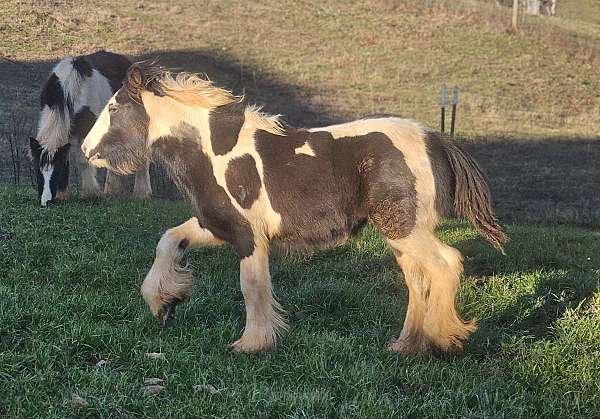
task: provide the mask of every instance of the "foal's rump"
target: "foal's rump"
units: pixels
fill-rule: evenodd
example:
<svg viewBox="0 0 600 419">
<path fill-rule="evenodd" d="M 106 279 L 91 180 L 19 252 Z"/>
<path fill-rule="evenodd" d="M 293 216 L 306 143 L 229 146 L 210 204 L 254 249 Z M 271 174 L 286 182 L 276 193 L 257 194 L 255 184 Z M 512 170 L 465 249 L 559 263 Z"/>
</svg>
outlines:
<svg viewBox="0 0 600 419">
<path fill-rule="evenodd" d="M 395 117 L 376 117 L 322 128 L 310 129 L 314 133 L 324 131 L 330 133 L 335 143 L 334 166 L 354 165 L 360 187 L 354 192 L 358 194 L 352 201 L 358 203 L 359 213 L 366 211 L 368 217 L 388 239 L 400 239 L 407 236 L 416 228 L 432 232 L 441 216 L 456 216 L 466 219 L 477 228 L 488 241 L 500 250 L 507 237 L 493 214 L 490 189 L 485 175 L 474 159 L 447 137 L 426 129 L 414 121 Z"/>
</svg>

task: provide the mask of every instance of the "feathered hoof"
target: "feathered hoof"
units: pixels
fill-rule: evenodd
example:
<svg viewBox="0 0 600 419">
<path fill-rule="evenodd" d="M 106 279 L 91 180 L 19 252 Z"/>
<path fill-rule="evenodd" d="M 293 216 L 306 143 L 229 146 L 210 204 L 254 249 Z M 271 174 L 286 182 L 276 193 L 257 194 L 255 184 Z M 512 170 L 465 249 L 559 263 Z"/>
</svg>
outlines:
<svg viewBox="0 0 600 419">
<path fill-rule="evenodd" d="M 386 349 L 391 352 L 394 352 L 402 355 L 411 356 L 424 356 L 429 355 L 432 351 L 433 345 L 430 341 L 423 337 L 419 338 L 412 338 L 408 337 L 406 338 L 400 338 L 393 340 L 389 342 Z"/>
<path fill-rule="evenodd" d="M 175 316 L 176 307 L 178 303 L 176 301 L 163 305 L 158 312 L 157 317 L 162 327 L 168 327 L 174 322 Z"/>
<path fill-rule="evenodd" d="M 262 352 L 271 351 L 275 349 L 275 345 L 271 342 L 269 342 L 262 337 L 260 338 L 255 338 L 248 336 L 242 336 L 240 339 L 231 344 L 229 348 L 233 352 L 243 354 L 252 354 Z"/>
<path fill-rule="evenodd" d="M 433 337 L 422 334 L 415 336 L 404 336 L 390 342 L 387 347 L 387 350 L 405 355 L 436 355 L 447 354 L 458 355 L 463 353 L 464 345 L 471 333 L 476 330 L 476 323 L 473 321 L 467 323 L 459 322 L 452 331 L 446 334 Z"/>
</svg>

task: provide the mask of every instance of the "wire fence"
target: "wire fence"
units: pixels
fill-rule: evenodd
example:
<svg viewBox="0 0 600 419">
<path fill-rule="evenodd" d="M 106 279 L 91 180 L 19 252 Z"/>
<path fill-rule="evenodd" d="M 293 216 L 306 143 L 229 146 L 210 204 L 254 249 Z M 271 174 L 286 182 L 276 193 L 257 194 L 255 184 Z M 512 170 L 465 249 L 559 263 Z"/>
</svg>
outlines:
<svg viewBox="0 0 600 419">
<path fill-rule="evenodd" d="M 32 124 L 33 119 L 26 114 L 14 111 L 4 118 L 5 122 L 0 129 L 0 183 L 18 186 L 28 186 L 36 189 L 37 180 L 34 168 L 31 161 L 29 151 L 29 136 L 35 136 L 35 129 Z M 151 163 L 150 169 L 151 181 L 154 196 L 169 199 L 181 199 L 181 196 L 163 168 Z M 76 165 L 70 165 L 70 173 L 69 190 L 76 192 L 79 179 L 79 174 Z M 99 170 L 97 177 L 101 185 L 104 181 L 106 176 L 105 170 Z M 130 176 L 125 186 L 131 191 L 133 187 L 133 176 Z"/>
</svg>

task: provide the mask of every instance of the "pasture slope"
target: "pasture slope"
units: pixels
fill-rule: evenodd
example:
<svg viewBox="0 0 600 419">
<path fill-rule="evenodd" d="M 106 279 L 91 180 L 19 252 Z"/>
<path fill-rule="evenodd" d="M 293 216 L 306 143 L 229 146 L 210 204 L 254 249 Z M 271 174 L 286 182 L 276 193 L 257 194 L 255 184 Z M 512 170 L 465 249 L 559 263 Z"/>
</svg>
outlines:
<svg viewBox="0 0 600 419">
<path fill-rule="evenodd" d="M 348 245 L 312 256 L 272 257 L 274 287 L 290 316 L 291 329 L 275 353 L 235 357 L 226 347 L 240 335 L 244 313 L 235 257 L 228 248 L 195 251 L 188 258 L 196 279 L 190 302 L 180 308 L 174 326 L 163 331 L 151 317 L 140 296 L 138 287 L 153 259 L 155 245 L 163 231 L 190 216 L 185 203 L 157 199 L 149 203 L 131 200 L 81 201 L 72 198 L 45 211 L 37 207 L 33 189 L 0 185 L 0 417 L 516 417 L 600 417 L 600 183 L 600 106 L 600 3 L 596 0 L 560 0 L 557 18 L 527 18 L 519 34 L 509 32 L 510 12 L 484 0 L 261 1 L 131 0 L 50 1 L 4 0 L 0 8 L 0 134 L 20 115 L 28 116 L 30 132 L 34 131 L 39 89 L 53 62 L 61 57 L 105 48 L 137 58 L 161 57 L 162 63 L 202 73 L 301 126 L 328 123 L 380 112 L 393 112 L 437 126 L 437 92 L 441 79 L 462 87 L 458 126 L 465 145 L 489 172 L 501 218 L 506 221 L 512 239 L 503 258 L 462 222 L 446 221 L 440 229 L 442 239 L 465 253 L 465 274 L 458 303 L 464 316 L 479 318 L 480 330 L 473 335 L 462 357 L 424 359 L 399 357 L 382 350 L 388 339 L 398 335 L 406 306 L 406 291 L 389 251 L 370 228 Z M 163 378 L 166 388 L 161 395 L 144 395 L 144 378 Z M 6 181 L 6 144 L 0 138 L 0 182 Z M 212 384 L 218 392 L 194 391 L 193 385 Z M 163 352 L 164 360 L 148 359 L 147 352 Z M 74 393 L 86 400 L 88 405 L 72 400 Z"/>
</svg>

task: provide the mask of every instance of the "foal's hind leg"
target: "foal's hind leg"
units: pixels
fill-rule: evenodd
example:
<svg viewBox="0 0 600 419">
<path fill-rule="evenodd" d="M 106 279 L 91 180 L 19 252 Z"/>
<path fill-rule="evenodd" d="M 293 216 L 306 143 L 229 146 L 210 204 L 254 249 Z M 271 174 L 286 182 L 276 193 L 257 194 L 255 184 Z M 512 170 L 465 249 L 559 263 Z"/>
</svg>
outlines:
<svg viewBox="0 0 600 419">
<path fill-rule="evenodd" d="M 267 244 L 257 243 L 253 254 L 241 260 L 240 265 L 240 282 L 246 308 L 246 324 L 242 337 L 231 345 L 232 351 L 243 353 L 254 353 L 274 348 L 278 332 L 287 328 L 283 315 L 283 310 L 273 295 L 269 270 L 268 249 Z"/>
<path fill-rule="evenodd" d="M 222 244 L 221 240 L 217 239 L 211 232 L 201 227 L 195 217 L 174 228 L 169 229 L 161 238 L 156 249 L 156 258 L 141 287 L 142 294 L 152 313 L 164 324 L 173 317 L 175 306 L 187 299 L 192 285 L 192 275 L 190 271 L 180 267 L 180 262 L 186 250 L 193 248 L 212 246 Z"/>
<path fill-rule="evenodd" d="M 389 350 L 405 353 L 423 353 L 435 348 L 448 352 L 457 352 L 462 350 L 464 341 L 476 328 L 474 321 L 464 322 L 460 317 L 455 307 L 455 297 L 458 289 L 460 276 L 463 270 L 462 257 L 457 250 L 442 243 L 433 233 L 413 231 L 407 238 L 389 241 L 398 262 L 403 271 L 409 291 L 409 302 L 404 326 L 399 338 L 390 344 Z"/>
<path fill-rule="evenodd" d="M 104 186 L 104 194 L 107 196 L 121 196 L 125 194 L 126 184 L 126 177 L 117 174 L 107 169 L 106 176 Z"/>
</svg>

